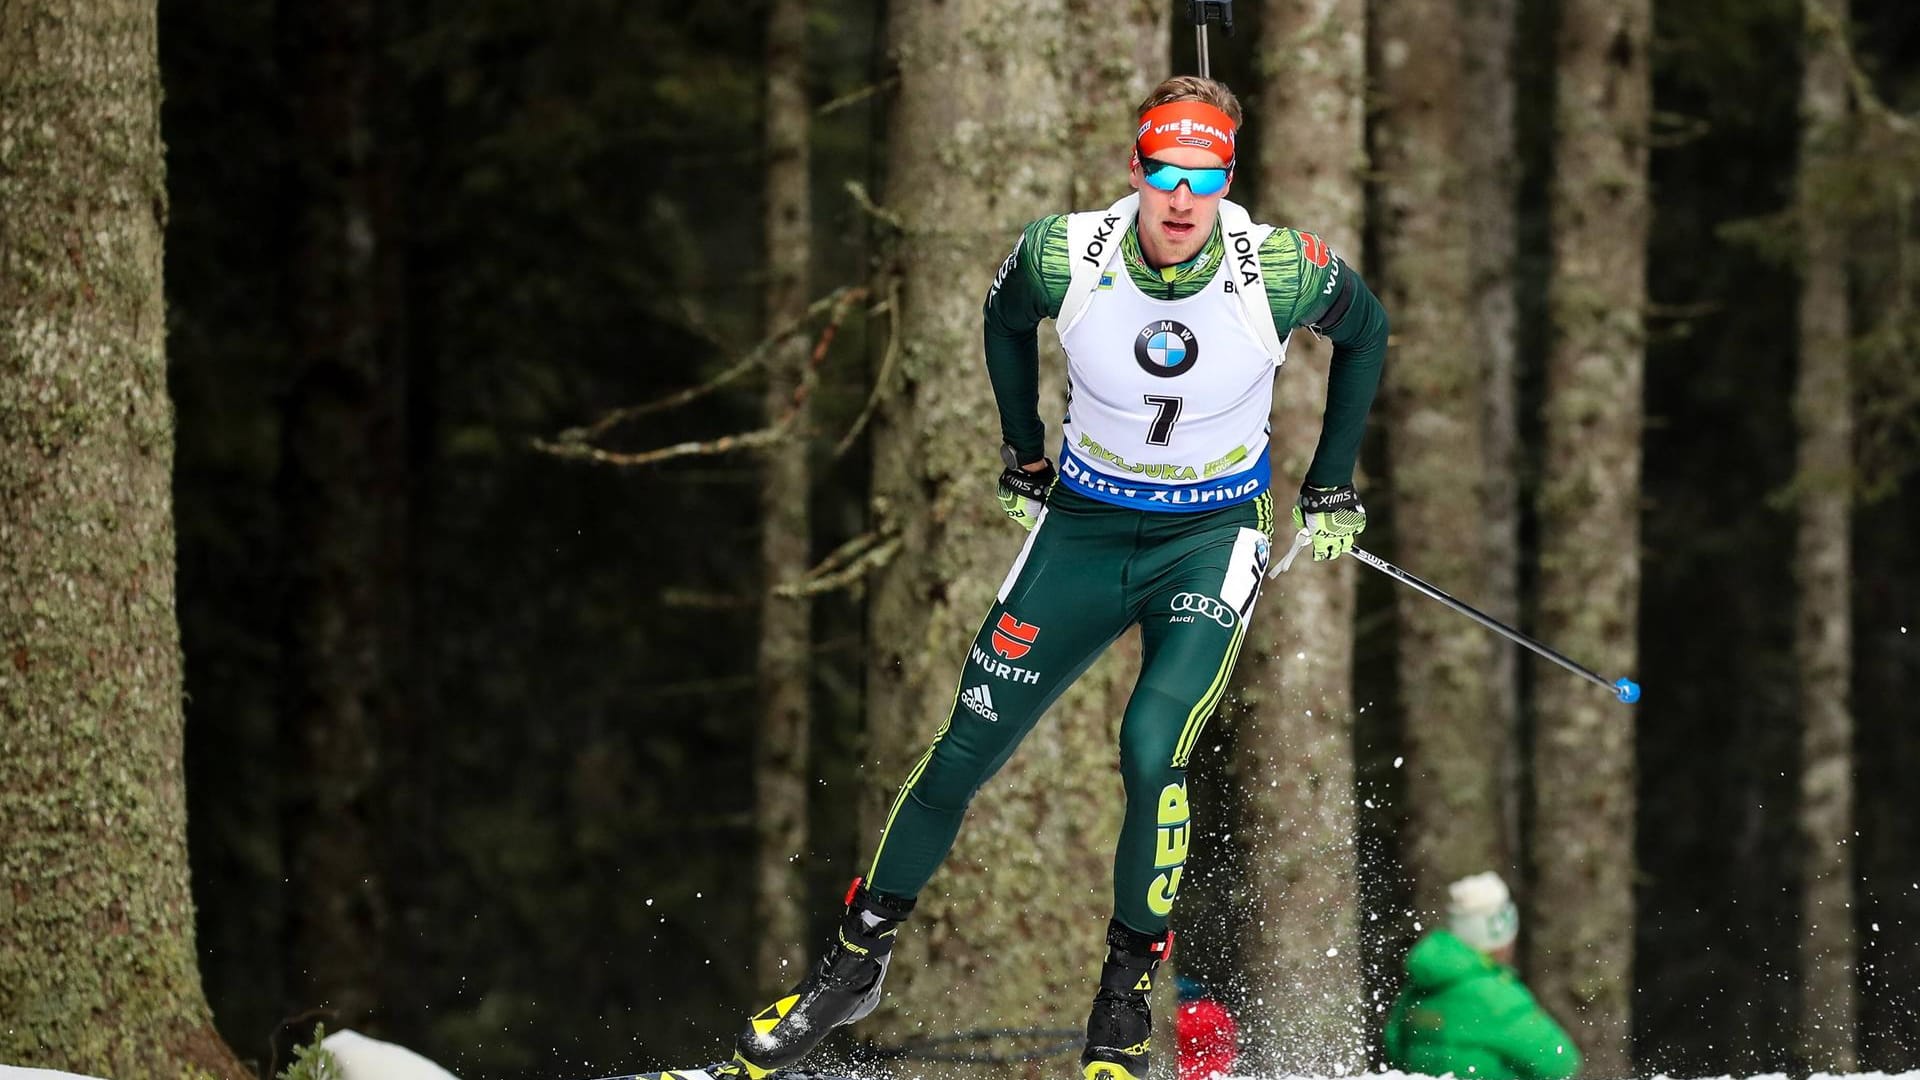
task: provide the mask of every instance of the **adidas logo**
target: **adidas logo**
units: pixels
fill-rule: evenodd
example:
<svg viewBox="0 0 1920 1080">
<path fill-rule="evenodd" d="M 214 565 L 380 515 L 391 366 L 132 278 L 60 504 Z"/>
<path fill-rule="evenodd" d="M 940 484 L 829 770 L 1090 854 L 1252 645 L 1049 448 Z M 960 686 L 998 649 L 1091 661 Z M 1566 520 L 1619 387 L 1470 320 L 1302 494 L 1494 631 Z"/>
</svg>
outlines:
<svg viewBox="0 0 1920 1080">
<path fill-rule="evenodd" d="M 963 690 L 960 696 L 961 701 L 971 710 L 989 721 L 997 722 L 998 718 L 989 688 L 985 683 Z"/>
</svg>

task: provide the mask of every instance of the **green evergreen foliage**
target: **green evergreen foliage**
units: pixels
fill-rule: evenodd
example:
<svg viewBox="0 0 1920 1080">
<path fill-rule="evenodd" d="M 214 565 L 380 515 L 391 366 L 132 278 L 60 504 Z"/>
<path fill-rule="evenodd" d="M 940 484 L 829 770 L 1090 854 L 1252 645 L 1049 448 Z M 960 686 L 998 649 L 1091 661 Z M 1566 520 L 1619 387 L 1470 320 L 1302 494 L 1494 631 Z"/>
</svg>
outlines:
<svg viewBox="0 0 1920 1080">
<path fill-rule="evenodd" d="M 292 1061 L 276 1075 L 276 1080 L 345 1080 L 343 1071 L 334 1057 L 323 1044 L 325 1033 L 324 1025 L 316 1025 L 310 1042 L 295 1046 L 292 1051 Z"/>
</svg>

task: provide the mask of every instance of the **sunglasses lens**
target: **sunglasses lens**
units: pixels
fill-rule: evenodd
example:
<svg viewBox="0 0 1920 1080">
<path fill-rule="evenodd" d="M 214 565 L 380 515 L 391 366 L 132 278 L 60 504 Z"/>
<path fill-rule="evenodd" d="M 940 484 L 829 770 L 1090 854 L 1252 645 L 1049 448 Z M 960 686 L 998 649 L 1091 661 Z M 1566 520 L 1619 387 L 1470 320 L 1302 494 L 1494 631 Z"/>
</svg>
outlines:
<svg viewBox="0 0 1920 1080">
<path fill-rule="evenodd" d="M 1158 162 L 1148 161 L 1143 163 L 1143 176 L 1148 184 L 1161 191 L 1173 193 L 1182 182 L 1187 183 L 1192 193 L 1197 196 L 1208 196 L 1218 193 L 1226 186 L 1229 170 L 1222 168 L 1205 168 L 1191 169 Z"/>
<path fill-rule="evenodd" d="M 1225 187 L 1228 173 L 1225 169 L 1188 170 L 1187 179 L 1191 190 L 1195 196 L 1209 196 L 1217 193 Z"/>
</svg>

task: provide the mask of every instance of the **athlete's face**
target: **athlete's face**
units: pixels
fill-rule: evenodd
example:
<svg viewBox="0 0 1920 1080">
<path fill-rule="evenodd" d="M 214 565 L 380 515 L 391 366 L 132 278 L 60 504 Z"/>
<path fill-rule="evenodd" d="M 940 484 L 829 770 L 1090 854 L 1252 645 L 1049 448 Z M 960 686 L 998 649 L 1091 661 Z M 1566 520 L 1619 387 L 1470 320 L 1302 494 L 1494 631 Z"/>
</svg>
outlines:
<svg viewBox="0 0 1920 1080">
<path fill-rule="evenodd" d="M 1143 253 L 1155 268 L 1183 263 L 1198 253 L 1213 230 L 1220 202 L 1231 189 L 1231 178 L 1218 192 L 1196 197 L 1188 183 L 1182 182 L 1170 193 L 1145 182 L 1140 165 L 1135 164 L 1130 171 L 1130 184 L 1140 195 L 1137 222 Z M 1155 159 L 1186 168 L 1221 168 L 1227 163 L 1208 150 L 1183 146 L 1163 149 L 1154 155 Z"/>
</svg>

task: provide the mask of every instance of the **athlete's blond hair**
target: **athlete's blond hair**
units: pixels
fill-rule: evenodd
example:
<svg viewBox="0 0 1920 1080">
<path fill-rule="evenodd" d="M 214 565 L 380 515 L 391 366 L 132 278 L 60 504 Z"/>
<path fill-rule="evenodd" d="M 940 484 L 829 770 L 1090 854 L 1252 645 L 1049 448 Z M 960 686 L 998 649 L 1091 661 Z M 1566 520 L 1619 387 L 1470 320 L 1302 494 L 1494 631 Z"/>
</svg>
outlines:
<svg viewBox="0 0 1920 1080">
<path fill-rule="evenodd" d="M 1211 79 L 1193 75 L 1176 75 L 1165 80 L 1152 89 L 1136 110 L 1136 123 L 1151 109 L 1172 102 L 1186 100 L 1197 100 L 1211 105 L 1225 113 L 1238 128 L 1243 118 L 1240 104 L 1234 93 L 1224 84 Z"/>
</svg>

